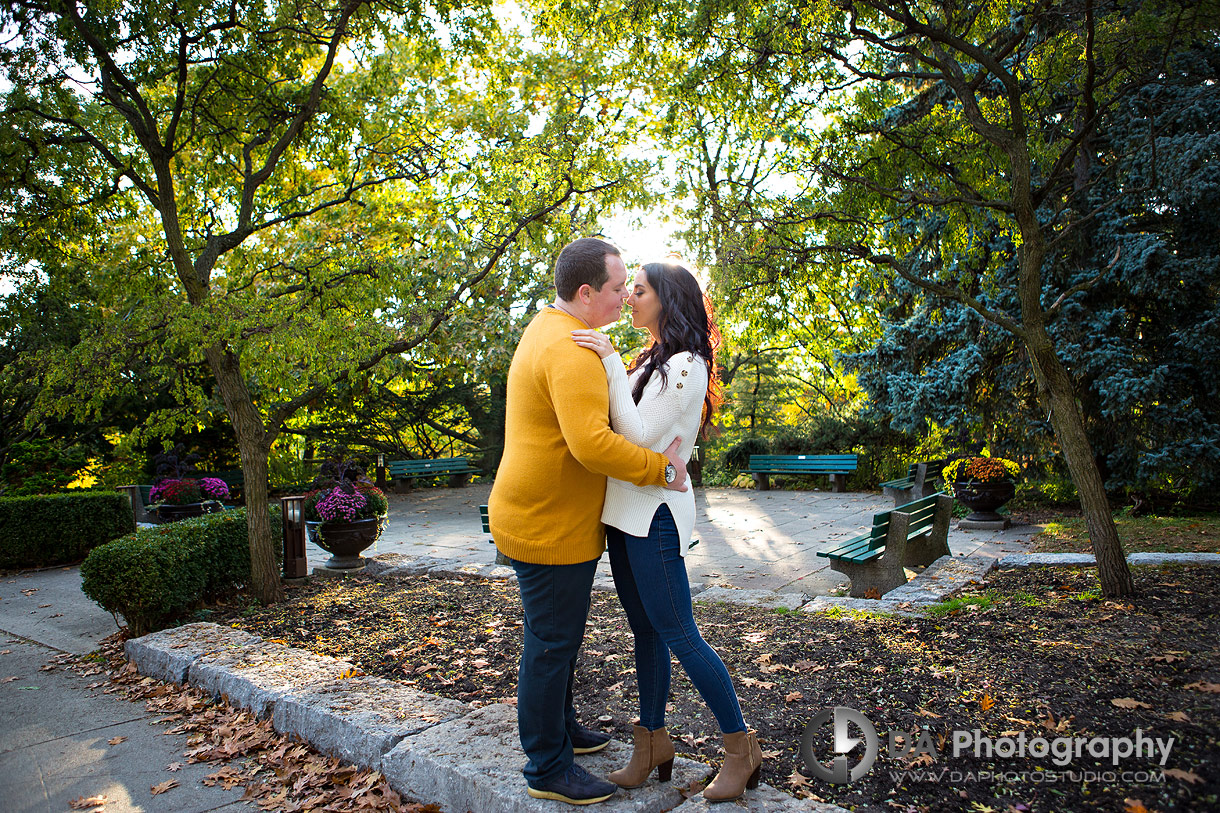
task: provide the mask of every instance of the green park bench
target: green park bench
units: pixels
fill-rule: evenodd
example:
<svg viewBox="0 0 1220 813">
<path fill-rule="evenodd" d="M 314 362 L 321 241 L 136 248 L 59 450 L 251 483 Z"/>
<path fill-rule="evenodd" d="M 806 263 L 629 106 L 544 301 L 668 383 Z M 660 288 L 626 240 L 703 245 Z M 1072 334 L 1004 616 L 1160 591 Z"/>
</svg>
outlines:
<svg viewBox="0 0 1220 813">
<path fill-rule="evenodd" d="M 817 556 L 830 558 L 830 568 L 848 576 L 851 581 L 850 596 L 863 597 L 873 588 L 881 595 L 907 582 L 904 568 L 925 566 L 950 553 L 947 543 L 947 535 L 953 499 L 946 494 L 938 493 L 874 515 L 869 531 L 834 548 L 818 552 Z"/>
<path fill-rule="evenodd" d="M 938 492 L 942 479 L 942 471 L 947 461 L 942 459 L 909 464 L 907 476 L 880 483 L 884 495 L 893 500 L 895 506 L 902 505 L 916 499 L 920 499 Z"/>
<path fill-rule="evenodd" d="M 491 536 L 491 531 L 489 521 L 488 505 L 484 504 L 479 506 L 479 508 L 483 532 L 488 535 L 488 543 L 494 545 L 494 540 Z M 511 565 L 512 563 L 510 559 L 497 549 L 495 559 L 496 564 L 503 565 Z"/>
<path fill-rule="evenodd" d="M 832 455 L 751 455 L 746 473 L 753 475 L 757 490 L 766 490 L 770 488 L 769 475 L 793 475 L 802 476 L 824 474 L 829 475 L 833 483 L 833 491 L 841 493 L 846 491 L 846 477 L 858 468 L 858 455 L 853 453 Z"/>
<path fill-rule="evenodd" d="M 465 456 L 449 458 L 386 461 L 378 472 L 378 481 L 406 480 L 410 486 L 413 480 L 420 478 L 444 476 L 449 478 L 450 487 L 463 487 L 471 474 L 479 473 L 480 469 L 473 467 Z"/>
<path fill-rule="evenodd" d="M 241 491 L 244 487 L 244 475 L 241 469 L 237 469 L 213 474 L 201 475 L 205 477 L 220 479 L 226 483 L 230 490 L 231 496 L 235 497 L 237 492 Z"/>
</svg>

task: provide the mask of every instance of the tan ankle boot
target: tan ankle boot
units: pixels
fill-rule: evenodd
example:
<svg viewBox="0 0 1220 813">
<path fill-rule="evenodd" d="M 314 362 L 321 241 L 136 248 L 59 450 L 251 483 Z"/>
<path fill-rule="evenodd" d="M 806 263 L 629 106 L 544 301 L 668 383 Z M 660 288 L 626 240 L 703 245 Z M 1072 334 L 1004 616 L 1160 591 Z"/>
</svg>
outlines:
<svg viewBox="0 0 1220 813">
<path fill-rule="evenodd" d="M 675 752 L 666 728 L 662 727 L 652 731 L 636 724 L 633 729 L 633 752 L 628 765 L 621 769 L 610 773 L 607 778 L 616 785 L 626 789 L 635 788 L 643 785 L 654 767 L 658 768 L 658 781 L 670 782 Z"/>
<path fill-rule="evenodd" d="M 740 798 L 747 788 L 752 789 L 758 787 L 761 769 L 762 753 L 754 731 L 733 733 L 724 735 L 725 760 L 721 770 L 716 777 L 703 791 L 704 798 L 710 802 L 721 802 L 734 800 Z"/>
</svg>

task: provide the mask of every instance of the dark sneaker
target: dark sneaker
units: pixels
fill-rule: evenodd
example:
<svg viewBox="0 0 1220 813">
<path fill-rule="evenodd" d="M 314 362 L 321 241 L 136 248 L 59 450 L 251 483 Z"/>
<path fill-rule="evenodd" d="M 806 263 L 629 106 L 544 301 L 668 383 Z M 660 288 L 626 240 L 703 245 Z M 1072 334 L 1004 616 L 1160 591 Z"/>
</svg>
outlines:
<svg viewBox="0 0 1220 813">
<path fill-rule="evenodd" d="M 582 767 L 574 763 L 560 776 L 536 788 L 532 786 L 528 786 L 528 794 L 535 798 L 556 800 L 577 805 L 584 805 L 598 803 L 607 799 L 616 792 L 618 786 L 593 776 Z"/>
<path fill-rule="evenodd" d="M 604 749 L 611 739 L 610 735 L 584 727 L 580 723 L 576 723 L 574 728 L 568 732 L 573 746 L 573 753 L 579 755 L 593 753 Z"/>
</svg>

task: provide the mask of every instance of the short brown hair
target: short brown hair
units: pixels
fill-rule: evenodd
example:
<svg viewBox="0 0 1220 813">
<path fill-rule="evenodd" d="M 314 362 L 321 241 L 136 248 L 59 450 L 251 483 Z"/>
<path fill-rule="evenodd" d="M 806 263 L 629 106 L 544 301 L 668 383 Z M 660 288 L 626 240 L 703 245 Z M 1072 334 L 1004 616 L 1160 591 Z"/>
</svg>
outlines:
<svg viewBox="0 0 1220 813">
<path fill-rule="evenodd" d="M 582 285 L 588 284 L 594 289 L 599 291 L 609 278 L 605 258 L 609 255 L 620 256 L 621 252 L 612 244 L 602 239 L 594 237 L 577 238 L 565 246 L 561 251 L 556 261 L 554 273 L 555 288 L 560 299 L 567 301 L 573 300 Z"/>
</svg>

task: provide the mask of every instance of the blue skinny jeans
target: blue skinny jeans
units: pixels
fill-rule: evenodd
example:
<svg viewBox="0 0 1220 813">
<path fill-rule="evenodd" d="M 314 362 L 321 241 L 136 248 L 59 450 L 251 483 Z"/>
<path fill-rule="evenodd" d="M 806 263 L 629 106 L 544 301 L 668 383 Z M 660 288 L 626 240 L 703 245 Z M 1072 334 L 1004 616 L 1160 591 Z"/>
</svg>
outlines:
<svg viewBox="0 0 1220 813">
<path fill-rule="evenodd" d="M 714 715 L 722 732 L 727 734 L 746 730 L 738 699 L 723 661 L 701 636 L 693 617 L 690 589 L 675 522 L 667 505 L 662 504 L 654 515 L 648 537 L 631 536 L 613 527 L 607 527 L 609 558 L 617 592 L 633 632 L 640 708 L 640 725 L 653 731 L 665 725 L 665 710 L 670 688 L 670 652 L 674 654 Z"/>
</svg>

